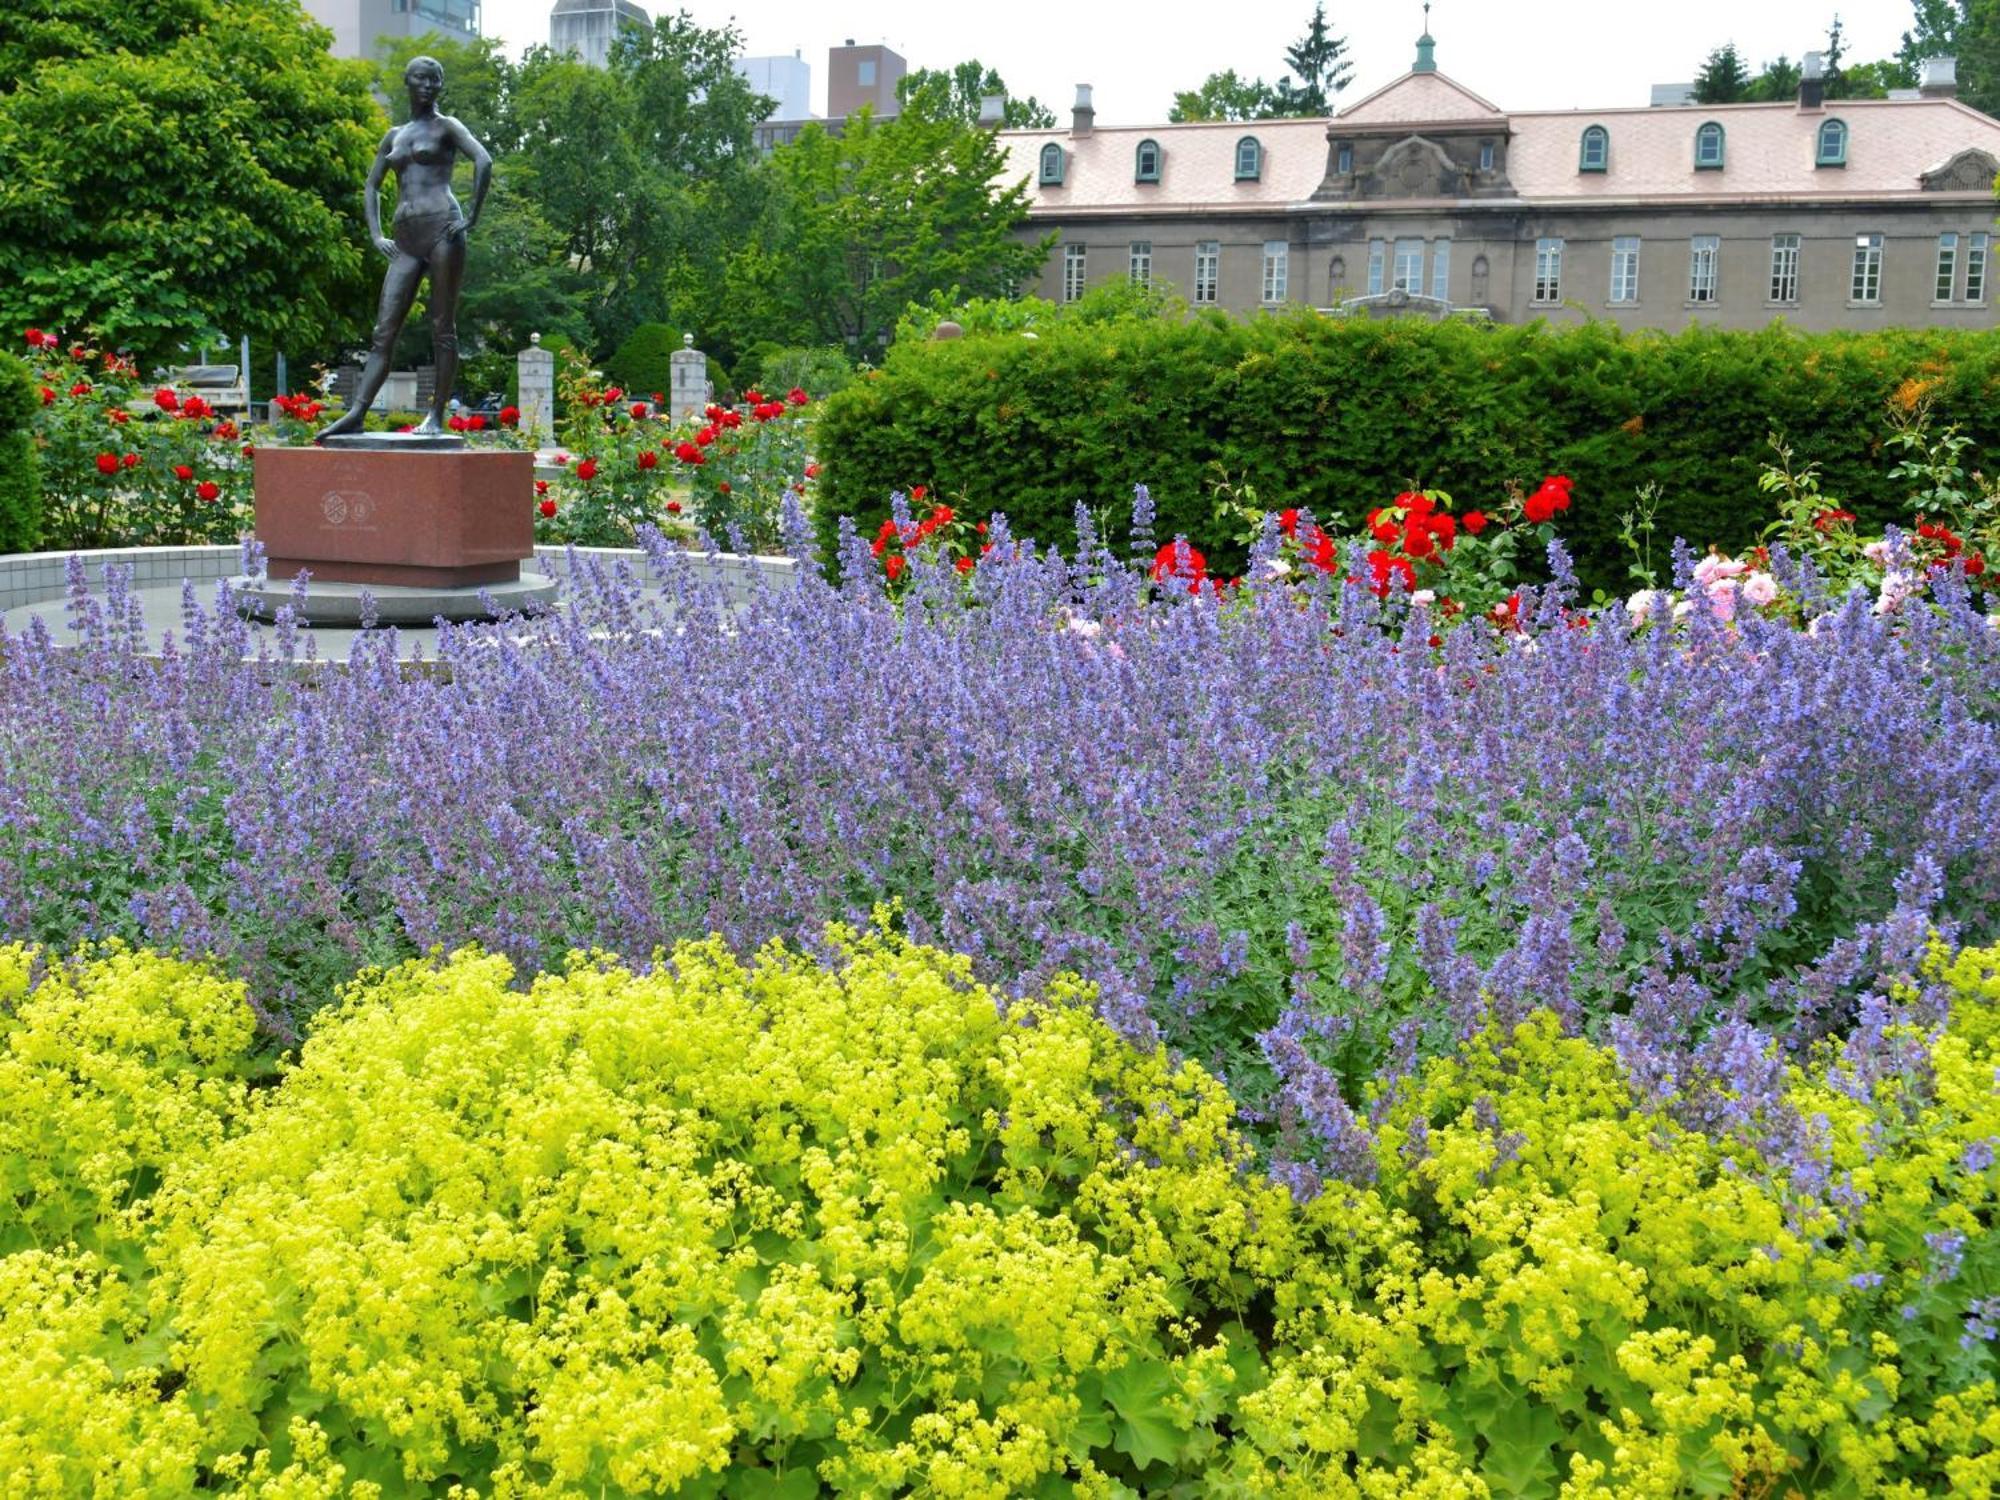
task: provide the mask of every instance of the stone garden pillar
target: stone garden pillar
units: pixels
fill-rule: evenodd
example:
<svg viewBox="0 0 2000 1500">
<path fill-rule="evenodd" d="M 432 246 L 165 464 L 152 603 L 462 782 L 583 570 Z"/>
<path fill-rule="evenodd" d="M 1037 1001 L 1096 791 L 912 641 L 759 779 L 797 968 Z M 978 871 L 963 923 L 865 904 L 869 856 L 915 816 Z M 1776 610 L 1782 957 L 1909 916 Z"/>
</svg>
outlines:
<svg viewBox="0 0 2000 1500">
<path fill-rule="evenodd" d="M 554 375 L 555 357 L 552 351 L 540 347 L 539 334 L 531 334 L 531 347 L 518 354 L 518 371 L 520 428 L 539 444 L 551 443 L 554 438 L 555 385 Z"/>
<path fill-rule="evenodd" d="M 693 334 L 683 334 L 683 348 L 670 354 L 670 415 L 675 422 L 701 414 L 709 399 L 710 386 L 707 379 L 705 354 L 693 348 Z"/>
</svg>

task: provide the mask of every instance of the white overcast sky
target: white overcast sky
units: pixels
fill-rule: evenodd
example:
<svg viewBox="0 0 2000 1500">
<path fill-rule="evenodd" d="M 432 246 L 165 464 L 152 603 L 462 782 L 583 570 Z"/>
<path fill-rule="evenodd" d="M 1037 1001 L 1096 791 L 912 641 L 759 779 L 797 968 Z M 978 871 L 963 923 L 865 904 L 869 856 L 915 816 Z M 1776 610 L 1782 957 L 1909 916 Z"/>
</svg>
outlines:
<svg viewBox="0 0 2000 1500">
<path fill-rule="evenodd" d="M 668 5 L 639 1 L 653 15 L 684 9 L 702 26 L 736 25 L 748 56 L 801 53 L 811 65 L 815 113 L 824 113 L 827 49 L 846 40 L 887 44 L 915 66 L 946 67 L 973 56 L 998 69 L 1015 95 L 1033 95 L 1065 118 L 1078 83 L 1093 84 L 1099 124 L 1163 122 L 1173 94 L 1224 68 L 1275 81 L 1287 46 L 1304 31 L 1312 0 L 1153 0 L 1141 5 L 1118 0 L 757 0 L 753 5 L 690 0 Z M 1505 109 L 1645 105 L 1651 84 L 1691 80 L 1710 48 L 1732 39 L 1753 67 L 1782 52 L 1793 59 L 1822 45 L 1829 20 L 1839 12 L 1854 61 L 1891 55 L 1912 20 L 1909 0 L 1622 0 L 1435 0 L 1431 21 L 1440 69 Z M 1329 27 L 1347 38 L 1355 70 L 1343 100 L 1356 100 L 1408 70 L 1423 20 L 1419 0 L 1330 0 Z M 515 54 L 548 38 L 549 0 L 483 0 L 483 28 Z"/>
</svg>

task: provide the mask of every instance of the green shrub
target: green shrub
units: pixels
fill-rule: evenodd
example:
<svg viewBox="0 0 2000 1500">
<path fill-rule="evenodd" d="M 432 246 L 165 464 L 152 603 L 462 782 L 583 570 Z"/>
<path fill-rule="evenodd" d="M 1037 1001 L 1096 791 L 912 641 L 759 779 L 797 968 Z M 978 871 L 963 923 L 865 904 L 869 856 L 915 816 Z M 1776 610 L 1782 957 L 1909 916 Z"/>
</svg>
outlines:
<svg viewBox="0 0 2000 1500">
<path fill-rule="evenodd" d="M 632 393 L 636 399 L 651 401 L 654 392 L 668 398 L 671 387 L 671 355 L 683 347 L 682 334 L 665 323 L 652 322 L 639 325 L 620 345 L 604 366 L 605 376 L 612 384 Z"/>
<path fill-rule="evenodd" d="M 829 346 L 813 348 L 772 348 L 762 353 L 757 364 L 757 382 L 763 392 L 781 397 L 794 388 L 803 389 L 817 400 L 853 384 L 855 370 L 841 349 Z"/>
<path fill-rule="evenodd" d="M 887 515 L 889 491 L 920 483 L 970 513 L 1004 510 L 1015 533 L 1066 544 L 1076 503 L 1088 504 L 1122 540 L 1136 482 L 1151 487 L 1162 538 L 1183 532 L 1225 570 L 1242 559 L 1237 521 L 1216 517 L 1216 485 L 1249 486 L 1262 506 L 1339 512 L 1349 525 L 1403 489 L 1440 488 L 1470 507 L 1551 472 L 1571 475 L 1578 497 L 1561 530 L 1586 582 L 1621 591 L 1626 581 L 1619 520 L 1643 485 L 1659 486 L 1659 533 L 1740 549 L 1773 515 L 1755 483 L 1774 429 L 1823 469 L 1826 490 L 1858 514 L 1864 528 L 1912 520 L 1880 450 L 1890 400 L 1921 380 L 1938 423 L 1959 423 L 1981 448 L 2000 440 L 2000 346 L 1988 336 L 1937 330 L 1805 335 L 1780 325 L 1754 332 L 1625 333 L 1605 322 L 1570 328 L 1329 319 L 1302 314 L 1246 320 L 1162 315 L 1039 318 L 1031 329 L 893 346 L 883 367 L 827 402 L 817 440 L 826 486 L 817 520 L 829 555 L 844 513 L 868 536 Z"/>
<path fill-rule="evenodd" d="M 33 426 L 40 398 L 25 366 L 12 356 L 0 355 L 0 553 L 33 551 L 42 534 L 42 498 L 39 454 L 33 439 Z"/>
<path fill-rule="evenodd" d="M 244 1108 L 251 1030 L 240 992 L 172 959 L 116 954 L 35 980 L 22 949 L 0 951 L 10 1151 L 68 1164 L 46 1178 L 63 1209 L 0 1259 L 0 1468 L 36 1493 L 184 1494 L 193 1486 L 259 1494 L 573 1493 L 1373 1496 L 1992 1495 L 2000 1484 L 1994 1317 L 1999 1313 L 2000 949 L 1937 958 L 1928 977 L 1956 998 L 1916 1068 L 1879 1077 L 1834 1051 L 1790 1071 L 1789 1093 L 1832 1194 L 1744 1139 L 1694 1130 L 1636 1097 L 1614 1054 L 1538 1016 L 1429 1065 L 1383 1104 L 1370 1187 L 1333 1186 L 1301 1205 L 1252 1168 L 1222 1087 L 1198 1067 L 1127 1049 L 1064 987 L 1003 1011 L 959 960 L 884 938 L 836 934 L 829 968 L 774 947 L 746 968 L 716 943 L 685 944 L 645 976 L 585 958 L 523 990 L 504 961 L 469 953 L 363 977 L 274 1089 Z M 122 1232 L 95 1250 L 79 1240 L 110 1221 Z"/>
</svg>

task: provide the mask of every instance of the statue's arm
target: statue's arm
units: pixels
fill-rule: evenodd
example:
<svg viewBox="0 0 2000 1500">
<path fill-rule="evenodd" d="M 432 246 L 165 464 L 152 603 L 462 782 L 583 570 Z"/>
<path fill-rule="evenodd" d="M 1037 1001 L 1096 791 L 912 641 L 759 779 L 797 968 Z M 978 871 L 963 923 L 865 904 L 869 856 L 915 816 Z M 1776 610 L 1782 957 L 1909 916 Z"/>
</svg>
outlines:
<svg viewBox="0 0 2000 1500">
<path fill-rule="evenodd" d="M 470 229 L 479 219 L 490 185 L 493 164 L 491 155 L 456 117 L 445 117 L 456 147 L 473 160 L 475 175 L 472 207 L 466 218 L 466 229 Z"/>
<path fill-rule="evenodd" d="M 388 169 L 395 133 L 393 127 L 383 138 L 365 184 L 364 195 L 364 214 L 370 237 L 377 249 L 393 258 L 395 251 L 394 243 L 383 235 L 381 224 L 380 190 Z"/>
</svg>

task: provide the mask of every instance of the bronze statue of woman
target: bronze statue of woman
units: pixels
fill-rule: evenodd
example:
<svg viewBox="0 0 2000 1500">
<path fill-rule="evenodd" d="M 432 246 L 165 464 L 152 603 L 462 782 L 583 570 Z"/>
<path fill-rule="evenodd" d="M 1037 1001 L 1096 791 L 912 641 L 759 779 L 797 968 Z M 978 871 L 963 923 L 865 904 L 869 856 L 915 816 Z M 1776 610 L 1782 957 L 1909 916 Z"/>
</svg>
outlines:
<svg viewBox="0 0 2000 1500">
<path fill-rule="evenodd" d="M 430 413 L 416 429 L 419 434 L 438 434 L 455 381 L 458 366 L 456 315 L 467 251 L 467 235 L 478 220 L 491 180 L 492 157 L 459 121 L 436 109 L 444 84 L 443 66 L 430 56 L 418 56 L 410 61 L 403 76 L 410 103 L 410 121 L 390 130 L 381 143 L 365 187 L 365 216 L 373 243 L 389 260 L 367 361 L 347 412 L 318 435 L 323 438 L 362 430 L 366 415 L 388 375 L 394 347 L 423 279 L 428 275 L 436 390 Z M 475 164 L 474 202 L 467 216 L 450 189 L 454 165 L 461 152 Z M 391 235 L 381 233 L 380 188 L 389 170 L 397 173 L 398 190 Z"/>
</svg>

